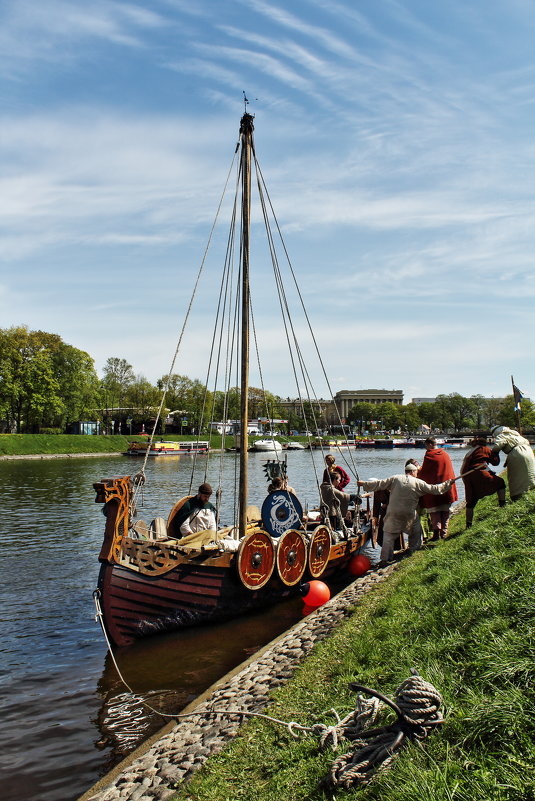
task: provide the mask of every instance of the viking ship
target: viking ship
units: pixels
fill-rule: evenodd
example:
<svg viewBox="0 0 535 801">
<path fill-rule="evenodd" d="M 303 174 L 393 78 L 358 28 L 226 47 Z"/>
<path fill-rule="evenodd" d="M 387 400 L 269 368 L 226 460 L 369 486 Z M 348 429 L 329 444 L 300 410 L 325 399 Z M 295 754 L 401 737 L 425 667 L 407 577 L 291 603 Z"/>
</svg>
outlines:
<svg viewBox="0 0 535 801">
<path fill-rule="evenodd" d="M 231 225 L 217 311 L 218 320 L 214 326 L 213 349 L 225 341 L 234 349 L 226 363 L 236 362 L 236 379 L 239 383 L 241 442 L 239 453 L 225 458 L 240 459 L 232 523 L 195 538 L 181 536 L 179 512 L 191 493 L 174 503 L 167 517 L 158 517 L 149 525 L 137 518 L 137 499 L 146 479 L 144 465 L 135 475 L 110 478 L 95 483 L 96 502 L 102 503 L 106 519 L 104 537 L 99 556 L 101 565 L 95 598 L 107 636 L 119 648 L 146 636 L 228 618 L 275 602 L 301 590 L 305 583 L 315 579 L 329 580 L 344 570 L 355 551 L 364 544 L 367 536 L 364 518 L 356 506 L 352 522 L 341 518 L 335 526 L 328 514 L 306 512 L 296 495 L 283 488 L 267 493 L 260 507 L 248 503 L 248 446 L 250 337 L 255 336 L 250 284 L 251 178 L 254 169 L 282 313 L 287 315 L 285 291 L 274 244 L 272 207 L 257 160 L 253 136 L 253 116 L 247 112 L 247 100 L 234 156 L 236 168 L 236 193 L 232 204 Z M 290 345 L 294 343 L 297 355 L 292 364 L 302 370 L 300 376 L 295 372 L 298 391 L 313 411 L 313 389 L 308 370 L 304 366 L 289 316 L 284 317 L 283 327 Z M 286 464 L 276 452 L 266 466 L 266 479 L 285 478 Z M 237 332 L 223 327 L 224 313 L 236 321 Z M 205 456 L 207 476 L 210 480 L 210 459 L 216 458 L 211 449 Z M 227 389 L 233 384 L 227 368 L 223 377 Z M 237 274 L 236 289 L 230 290 L 232 272 Z M 144 459 L 150 452 L 156 429 L 156 422 Z M 217 487 L 217 503 L 225 488 Z M 310 450 L 311 458 L 318 460 L 318 452 Z M 213 362 L 224 362 L 218 353 Z M 320 478 L 316 478 L 319 498 Z M 281 240 L 280 226 L 275 226 Z"/>
</svg>

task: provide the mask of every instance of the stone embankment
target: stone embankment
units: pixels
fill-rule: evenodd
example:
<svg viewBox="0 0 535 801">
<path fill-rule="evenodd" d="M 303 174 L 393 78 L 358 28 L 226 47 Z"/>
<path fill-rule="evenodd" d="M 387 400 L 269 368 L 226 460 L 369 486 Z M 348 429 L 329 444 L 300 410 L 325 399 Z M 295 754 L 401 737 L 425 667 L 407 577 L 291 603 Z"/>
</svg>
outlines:
<svg viewBox="0 0 535 801">
<path fill-rule="evenodd" d="M 175 720 L 83 795 L 78 801 L 162 801 L 173 796 L 177 784 L 187 781 L 206 761 L 209 756 L 218 752 L 236 735 L 245 718 L 232 711 L 262 712 L 269 704 L 271 691 L 289 680 L 296 668 L 317 642 L 327 637 L 340 622 L 350 614 L 355 603 L 388 577 L 396 567 L 396 563 L 382 569 L 376 569 L 357 579 L 322 607 L 313 612 L 217 683 L 181 713 L 194 711 L 199 714 Z M 214 712 L 227 712 L 219 716 Z"/>
</svg>

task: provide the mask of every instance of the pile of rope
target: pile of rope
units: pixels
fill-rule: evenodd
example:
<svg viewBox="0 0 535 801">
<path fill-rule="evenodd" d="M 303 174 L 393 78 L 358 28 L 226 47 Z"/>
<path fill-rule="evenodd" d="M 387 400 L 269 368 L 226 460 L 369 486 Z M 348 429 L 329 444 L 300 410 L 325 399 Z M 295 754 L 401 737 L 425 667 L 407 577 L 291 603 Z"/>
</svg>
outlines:
<svg viewBox="0 0 535 801">
<path fill-rule="evenodd" d="M 432 685 L 424 680 L 413 669 L 411 677 L 402 682 L 396 691 L 394 702 L 382 694 L 361 685 L 353 683 L 348 686 L 352 690 L 359 691 L 373 697 L 366 698 L 358 694 L 355 710 L 331 727 L 325 727 L 320 737 L 320 746 L 324 748 L 330 745 L 335 749 L 343 738 L 353 742 L 354 750 L 339 757 L 333 762 L 327 783 L 334 787 L 350 788 L 354 785 L 365 786 L 380 772 L 388 768 L 399 751 L 408 740 L 419 741 L 427 737 L 434 728 L 444 722 L 439 710 L 442 704 L 441 695 Z M 374 724 L 383 702 L 396 712 L 397 718 L 392 724 L 371 728 L 365 728 Z"/>
</svg>

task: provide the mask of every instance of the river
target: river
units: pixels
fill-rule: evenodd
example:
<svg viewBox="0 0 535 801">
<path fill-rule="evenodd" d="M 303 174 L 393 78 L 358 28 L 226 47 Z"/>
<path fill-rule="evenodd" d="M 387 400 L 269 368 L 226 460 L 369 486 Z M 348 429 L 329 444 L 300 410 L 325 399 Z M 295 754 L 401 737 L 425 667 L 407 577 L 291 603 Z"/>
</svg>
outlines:
<svg viewBox="0 0 535 801">
<path fill-rule="evenodd" d="M 97 580 L 104 519 L 94 500 L 93 482 L 108 476 L 132 474 L 141 464 L 126 457 L 98 457 L 94 458 L 0 461 L 0 594 L 2 634 L 0 644 L 0 695 L 3 711 L 0 727 L 0 759 L 3 801 L 73 801 L 150 734 L 158 730 L 167 720 L 146 711 L 140 700 L 148 695 L 151 705 L 175 713 L 224 674 L 301 618 L 302 603 L 296 598 L 259 613 L 223 624 L 150 638 L 118 652 L 118 663 L 135 695 L 130 695 L 119 681 L 94 614 L 92 595 Z M 145 521 L 167 513 L 175 501 L 187 493 L 192 475 L 193 456 L 148 462 L 145 502 L 152 504 L 141 511 Z M 350 450 L 360 478 L 383 477 L 402 471 L 406 458 L 423 459 L 423 450 Z M 317 506 L 318 494 L 313 461 L 321 477 L 321 454 L 292 450 L 287 453 L 289 482 L 304 505 Z M 250 502 L 260 505 L 265 495 L 266 481 L 263 467 L 270 454 L 255 453 L 250 458 Z M 221 462 L 223 488 L 233 484 L 237 455 L 225 454 Z M 214 486 L 218 484 L 219 459 L 211 456 L 207 478 Z M 206 456 L 197 459 L 193 486 L 204 480 Z M 222 521 L 231 522 L 230 501 L 223 496 Z M 457 472 L 466 451 L 451 450 L 451 456 Z M 337 454 L 337 462 L 351 472 L 349 465 Z M 347 490 L 355 491 L 353 479 Z"/>
</svg>

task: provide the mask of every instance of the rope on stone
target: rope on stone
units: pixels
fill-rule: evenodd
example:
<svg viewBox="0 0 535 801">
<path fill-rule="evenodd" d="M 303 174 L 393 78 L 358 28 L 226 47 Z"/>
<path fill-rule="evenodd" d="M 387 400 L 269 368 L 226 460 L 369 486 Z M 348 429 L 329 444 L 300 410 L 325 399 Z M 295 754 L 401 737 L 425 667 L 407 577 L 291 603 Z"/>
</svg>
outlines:
<svg viewBox="0 0 535 801">
<path fill-rule="evenodd" d="M 432 730 L 444 720 L 439 710 L 443 702 L 440 693 L 413 670 L 411 677 L 402 682 L 396 691 L 396 702 L 369 688 L 353 683 L 349 684 L 350 689 L 364 692 L 373 698 L 364 700 L 358 695 L 356 709 L 335 727 L 325 732 L 319 743 L 326 745 L 330 739 L 333 747 L 337 745 L 340 737 L 354 742 L 355 750 L 338 757 L 332 765 L 327 781 L 331 786 L 349 789 L 354 785 L 366 786 L 378 773 L 387 769 L 407 739 L 420 741 L 429 735 Z M 396 712 L 397 720 L 392 724 L 365 730 L 364 726 L 369 722 L 374 723 L 381 702 L 389 706 Z"/>
</svg>

